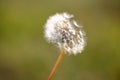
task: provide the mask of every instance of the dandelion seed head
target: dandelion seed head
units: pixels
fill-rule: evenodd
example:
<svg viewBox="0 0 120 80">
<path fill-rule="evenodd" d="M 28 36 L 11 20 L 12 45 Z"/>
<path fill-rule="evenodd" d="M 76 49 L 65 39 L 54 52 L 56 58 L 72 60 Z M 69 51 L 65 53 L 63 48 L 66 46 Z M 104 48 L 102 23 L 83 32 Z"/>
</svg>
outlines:
<svg viewBox="0 0 120 80">
<path fill-rule="evenodd" d="M 81 53 L 83 51 L 86 44 L 85 36 L 85 32 L 83 31 L 82 26 L 81 26 L 74 20 L 73 19 L 74 16 L 70 14 L 66 13 L 58 13 L 52 16 L 50 16 L 45 25 L 45 38 L 46 38 L 48 42 L 52 43 L 59 47 L 60 49 L 64 49 L 66 52 L 66 53 L 70 54 L 74 54 Z"/>
</svg>

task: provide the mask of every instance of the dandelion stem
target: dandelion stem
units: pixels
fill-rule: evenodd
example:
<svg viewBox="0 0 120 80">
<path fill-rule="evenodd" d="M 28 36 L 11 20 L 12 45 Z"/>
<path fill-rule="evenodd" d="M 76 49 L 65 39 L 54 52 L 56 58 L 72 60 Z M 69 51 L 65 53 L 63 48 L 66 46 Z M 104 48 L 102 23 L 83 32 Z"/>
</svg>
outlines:
<svg viewBox="0 0 120 80">
<path fill-rule="evenodd" d="M 59 66 L 62 61 L 63 57 L 64 59 L 64 54 L 65 54 L 63 50 L 61 50 L 61 52 L 53 68 L 48 78 L 48 80 L 51 80 Z"/>
</svg>

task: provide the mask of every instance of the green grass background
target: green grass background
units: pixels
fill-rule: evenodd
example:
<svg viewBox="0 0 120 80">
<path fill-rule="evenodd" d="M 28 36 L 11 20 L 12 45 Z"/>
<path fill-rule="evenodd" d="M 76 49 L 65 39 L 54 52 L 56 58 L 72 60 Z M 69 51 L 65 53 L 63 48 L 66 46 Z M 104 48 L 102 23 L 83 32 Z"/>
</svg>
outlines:
<svg viewBox="0 0 120 80">
<path fill-rule="evenodd" d="M 75 15 L 75 19 L 83 25 L 87 36 L 87 45 L 82 53 L 75 56 L 73 55 L 66 55 L 63 61 L 55 75 L 53 79 L 54 80 L 120 80 L 120 1 L 118 0 L 0 0 L 0 80 L 47 80 L 47 78 L 59 54 L 59 49 L 58 49 L 54 46 L 52 44 L 48 44 L 44 38 L 44 25 L 49 16 L 54 14 L 58 12 L 66 12 L 71 13 Z"/>
</svg>

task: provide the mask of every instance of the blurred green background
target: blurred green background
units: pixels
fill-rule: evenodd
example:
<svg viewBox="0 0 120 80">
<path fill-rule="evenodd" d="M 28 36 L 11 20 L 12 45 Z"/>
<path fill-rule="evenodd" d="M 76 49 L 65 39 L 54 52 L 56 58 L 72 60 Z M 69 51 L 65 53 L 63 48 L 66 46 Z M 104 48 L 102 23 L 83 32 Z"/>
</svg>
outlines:
<svg viewBox="0 0 120 80">
<path fill-rule="evenodd" d="M 118 0 L 0 0 L 0 80 L 47 80 L 47 78 L 59 54 L 59 49 L 58 49 L 54 46 L 51 44 L 47 43 L 45 39 L 44 38 L 44 25 L 49 16 L 54 14 L 58 12 L 67 12 L 75 15 L 75 19 L 83 25 L 86 32 L 87 38 L 87 45 L 82 53 L 75 56 L 73 55 L 66 55 L 63 61 L 55 75 L 53 79 L 54 80 L 120 80 L 120 1 Z"/>
</svg>

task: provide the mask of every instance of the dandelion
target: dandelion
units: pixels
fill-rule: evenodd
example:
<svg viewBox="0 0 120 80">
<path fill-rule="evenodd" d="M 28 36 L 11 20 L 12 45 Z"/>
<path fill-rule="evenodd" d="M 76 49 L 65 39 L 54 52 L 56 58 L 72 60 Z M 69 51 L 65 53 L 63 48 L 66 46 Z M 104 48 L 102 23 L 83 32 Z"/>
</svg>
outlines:
<svg viewBox="0 0 120 80">
<path fill-rule="evenodd" d="M 85 32 L 83 31 L 82 26 L 81 26 L 74 20 L 73 19 L 74 16 L 70 14 L 66 13 L 58 13 L 50 17 L 49 18 L 46 23 L 45 26 L 45 36 L 46 40 L 50 43 L 52 43 L 57 46 L 60 50 L 61 52 L 55 65 L 48 78 L 48 80 L 51 80 L 55 72 L 58 67 L 64 56 L 64 54 L 73 54 L 75 55 L 82 52 L 83 51 L 86 44 L 85 36 Z"/>
</svg>

